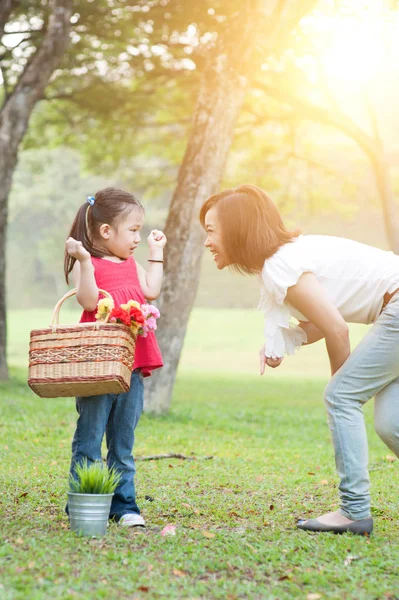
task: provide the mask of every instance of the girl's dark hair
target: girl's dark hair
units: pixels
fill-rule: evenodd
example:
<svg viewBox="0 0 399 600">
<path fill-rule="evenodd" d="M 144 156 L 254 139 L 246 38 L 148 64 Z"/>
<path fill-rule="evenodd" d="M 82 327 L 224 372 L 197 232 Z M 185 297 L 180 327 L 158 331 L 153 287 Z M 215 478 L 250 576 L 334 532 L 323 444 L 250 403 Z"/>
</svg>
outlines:
<svg viewBox="0 0 399 600">
<path fill-rule="evenodd" d="M 74 220 L 68 236 L 80 241 L 85 249 L 94 257 L 102 257 L 107 254 L 106 250 L 102 250 L 95 247 L 95 243 L 99 238 L 99 232 L 101 225 L 105 223 L 115 227 L 121 219 L 123 215 L 128 213 L 134 209 L 140 209 L 144 214 L 144 208 L 138 199 L 132 194 L 112 187 L 108 187 L 97 192 L 94 197 L 94 203 L 91 204 L 87 201 L 80 207 Z M 65 251 L 64 262 L 64 271 L 66 282 L 69 283 L 69 275 L 72 270 L 76 260 Z"/>
<path fill-rule="evenodd" d="M 203 204 L 199 216 L 201 224 L 205 229 L 205 215 L 212 208 L 216 208 L 221 229 L 221 238 L 226 255 L 232 268 L 242 274 L 257 274 L 261 272 L 266 259 L 270 257 L 284 244 L 291 241 L 300 234 L 300 230 L 292 232 L 286 230 L 281 217 L 274 203 L 265 191 L 255 185 L 242 185 L 235 188 L 229 189 L 212 196 Z"/>
</svg>

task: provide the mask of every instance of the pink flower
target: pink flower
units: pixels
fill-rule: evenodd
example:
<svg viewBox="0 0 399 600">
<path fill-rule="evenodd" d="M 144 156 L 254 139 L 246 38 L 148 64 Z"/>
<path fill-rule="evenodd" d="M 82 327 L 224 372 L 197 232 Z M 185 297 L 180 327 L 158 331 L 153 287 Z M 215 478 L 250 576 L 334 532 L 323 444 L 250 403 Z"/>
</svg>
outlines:
<svg viewBox="0 0 399 600">
<path fill-rule="evenodd" d="M 149 332 L 154 332 L 157 328 L 156 320 L 160 315 L 158 308 L 150 304 L 141 304 L 142 313 L 145 319 L 144 323 L 142 327 L 143 331 L 142 335 L 145 337 L 147 336 Z"/>
<path fill-rule="evenodd" d="M 156 306 L 150 305 L 151 307 L 150 311 L 154 318 L 156 319 L 160 317 L 160 312 Z"/>
<path fill-rule="evenodd" d="M 156 320 L 154 316 L 150 316 L 152 317 L 147 318 L 145 324 L 149 331 L 154 331 L 157 329 L 157 325 Z"/>
<path fill-rule="evenodd" d="M 153 305 L 149 304 L 143 304 L 141 307 L 143 313 L 146 318 L 150 317 L 148 316 L 153 316 L 154 318 L 158 318 L 160 317 L 160 313 L 157 307 Z"/>
<path fill-rule="evenodd" d="M 142 312 L 145 318 L 147 318 L 149 314 L 150 313 L 149 308 L 150 305 L 146 304 L 142 304 L 141 307 Z"/>
</svg>

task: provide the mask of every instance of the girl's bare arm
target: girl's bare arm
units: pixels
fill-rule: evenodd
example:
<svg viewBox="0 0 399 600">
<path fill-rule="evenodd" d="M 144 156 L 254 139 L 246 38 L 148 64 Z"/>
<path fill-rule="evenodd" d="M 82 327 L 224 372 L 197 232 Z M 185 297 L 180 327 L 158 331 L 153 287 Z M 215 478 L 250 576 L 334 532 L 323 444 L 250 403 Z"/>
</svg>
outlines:
<svg viewBox="0 0 399 600">
<path fill-rule="evenodd" d="M 72 277 L 74 284 L 77 289 L 77 300 L 84 310 L 88 311 L 92 311 L 96 309 L 98 300 L 98 287 L 95 280 L 94 269 L 89 252 L 84 248 L 81 243 L 72 238 L 68 238 L 66 245 L 67 252 L 76 259 L 72 272 Z"/>
</svg>

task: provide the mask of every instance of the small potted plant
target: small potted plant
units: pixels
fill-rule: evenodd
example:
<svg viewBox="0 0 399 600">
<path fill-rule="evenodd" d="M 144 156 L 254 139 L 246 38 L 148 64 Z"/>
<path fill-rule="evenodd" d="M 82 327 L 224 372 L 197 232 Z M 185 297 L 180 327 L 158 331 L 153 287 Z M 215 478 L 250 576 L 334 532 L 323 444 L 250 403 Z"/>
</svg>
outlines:
<svg viewBox="0 0 399 600">
<path fill-rule="evenodd" d="M 71 475 L 69 480 L 68 507 L 71 530 L 85 536 L 101 536 L 105 535 L 113 495 L 121 476 L 114 468 L 110 469 L 100 461 L 88 464 L 86 459 L 75 467 L 76 478 Z"/>
</svg>

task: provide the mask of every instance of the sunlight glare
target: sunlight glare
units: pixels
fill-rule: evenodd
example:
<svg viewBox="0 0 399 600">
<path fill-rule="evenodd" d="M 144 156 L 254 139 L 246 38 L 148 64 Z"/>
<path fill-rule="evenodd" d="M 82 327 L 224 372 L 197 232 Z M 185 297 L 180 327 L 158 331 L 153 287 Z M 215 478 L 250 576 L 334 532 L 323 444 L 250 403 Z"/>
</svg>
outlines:
<svg viewBox="0 0 399 600">
<path fill-rule="evenodd" d="M 341 23 L 334 40 L 323 56 L 323 60 L 327 73 L 334 78 L 360 83 L 366 83 L 372 79 L 381 65 L 384 54 L 384 40 L 381 29 L 381 24 L 377 22 L 361 23 L 355 22 L 351 17 Z"/>
<path fill-rule="evenodd" d="M 397 13 L 379 10 L 375 6 L 375 10 L 361 10 L 356 13 L 316 18 L 313 25 L 319 36 L 320 61 L 328 77 L 345 86 L 360 86 L 369 84 L 380 72 L 389 70 L 396 71 L 399 52 L 399 19 Z"/>
</svg>

